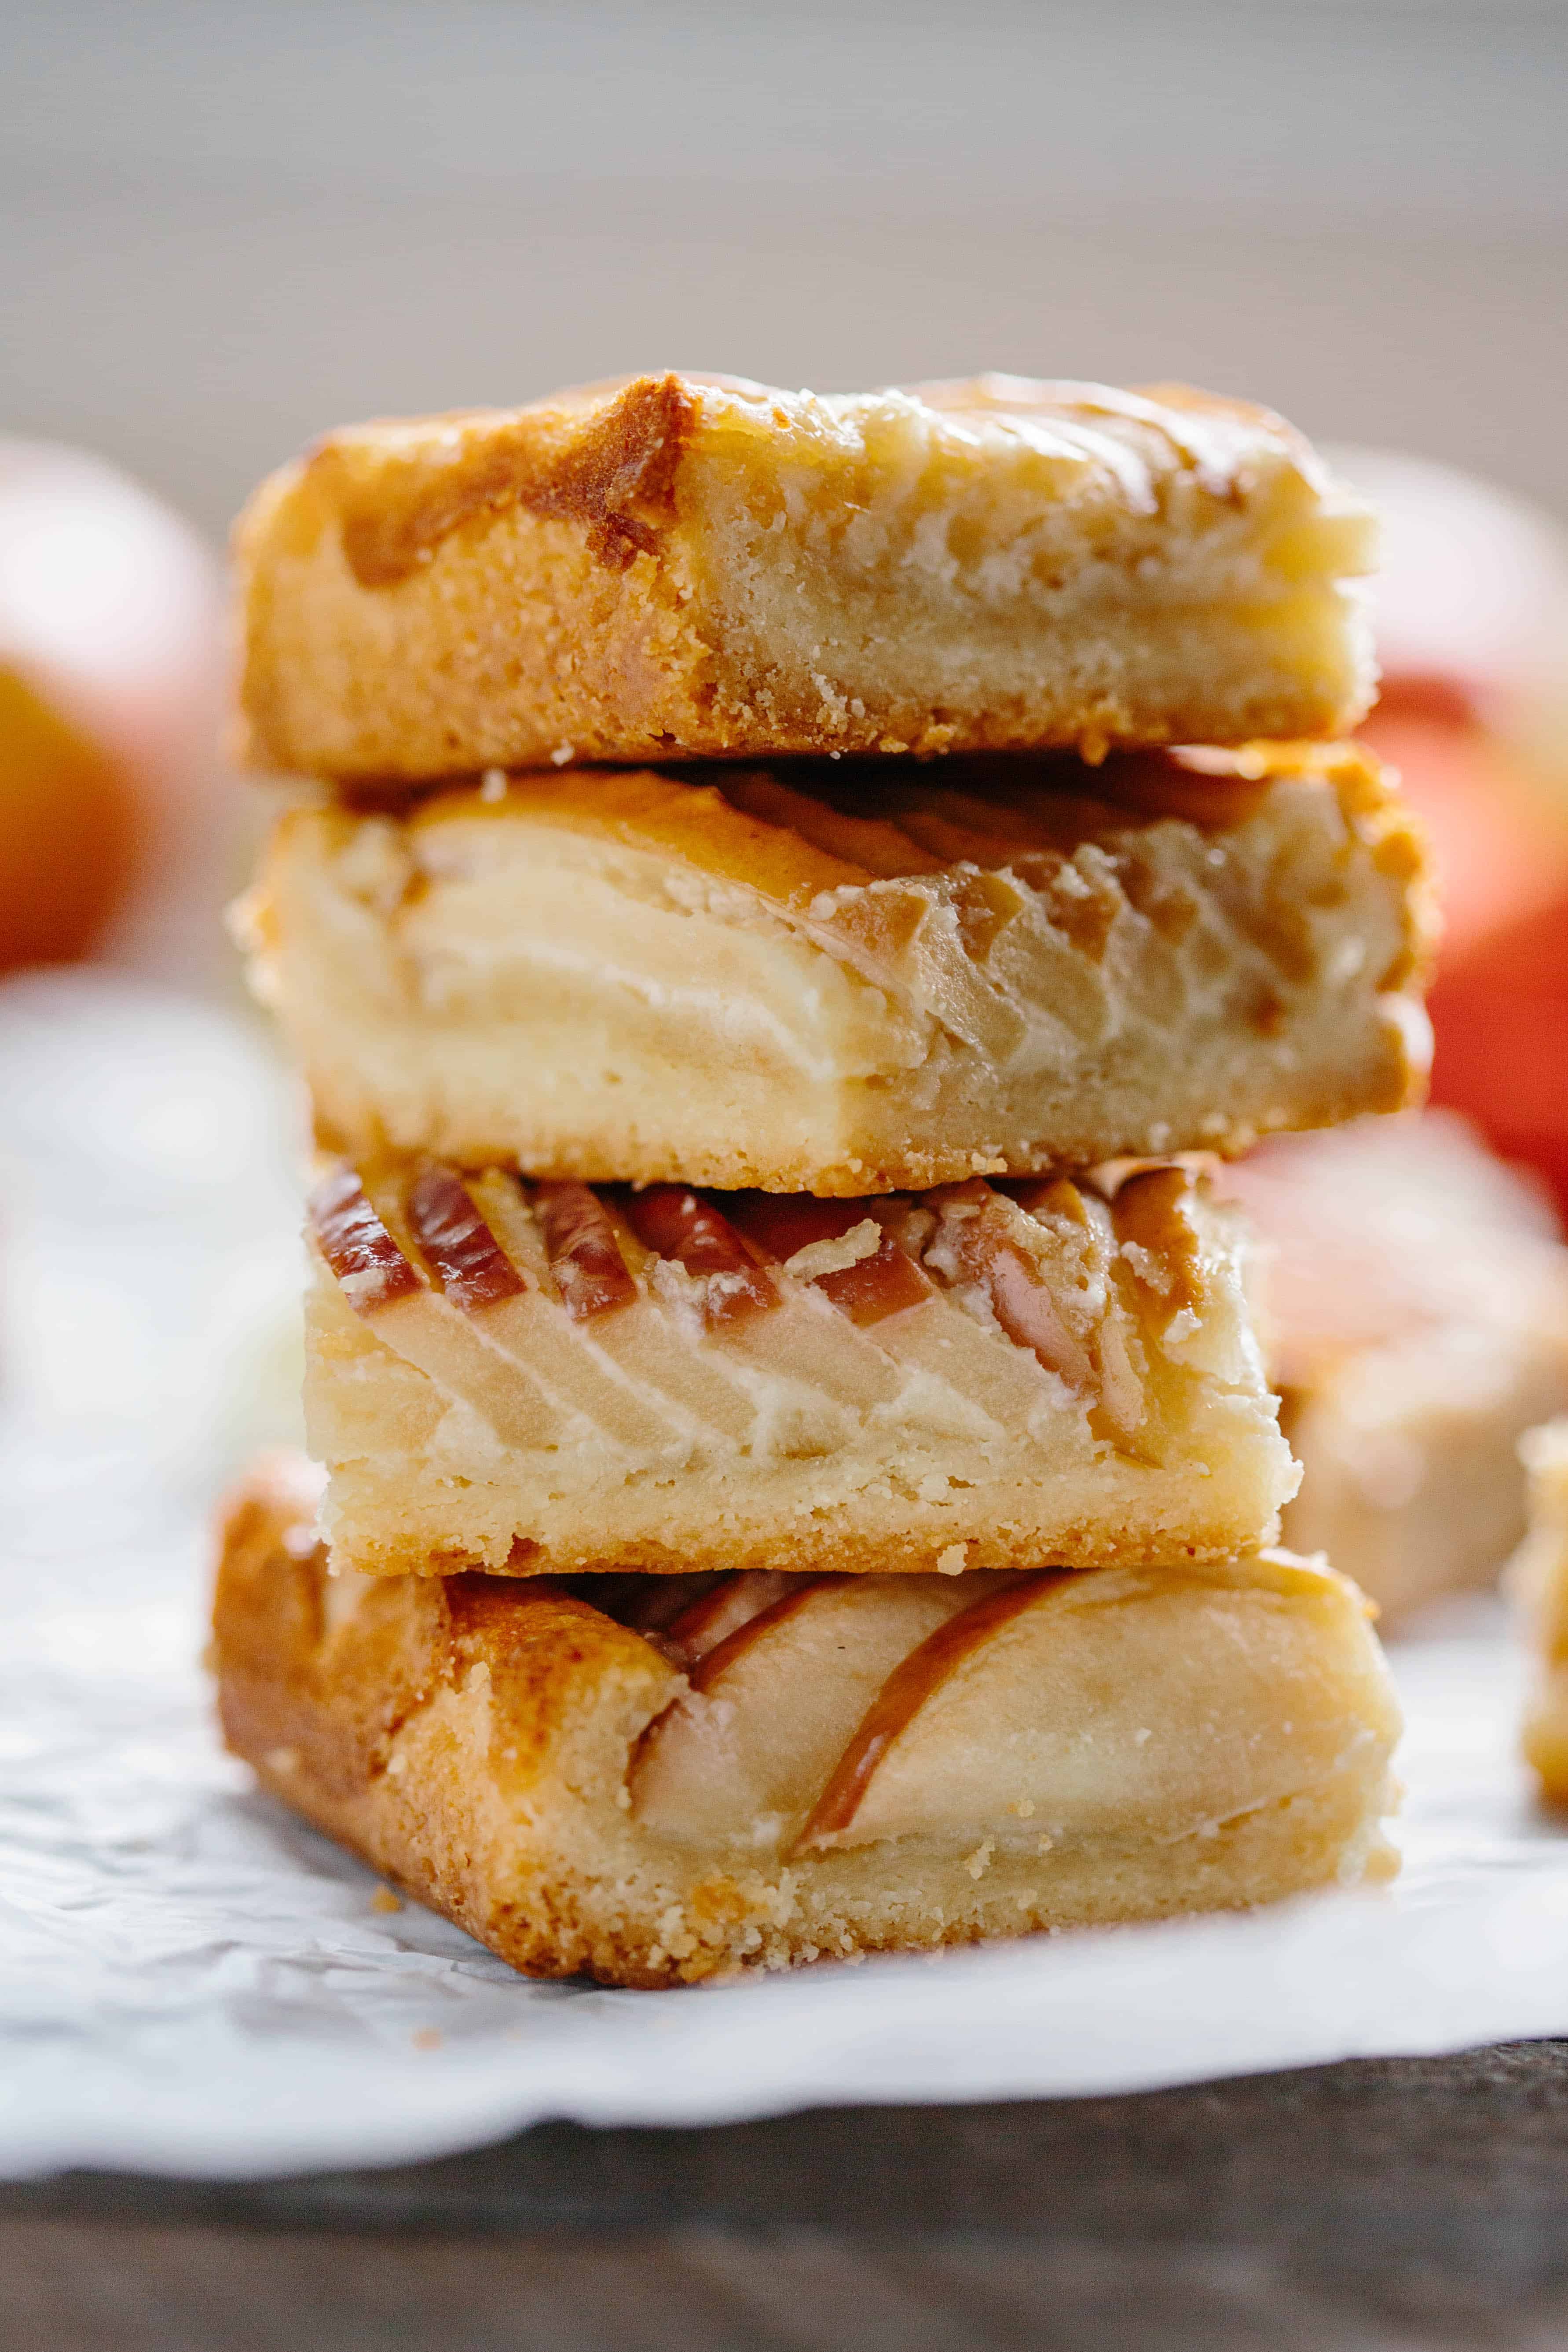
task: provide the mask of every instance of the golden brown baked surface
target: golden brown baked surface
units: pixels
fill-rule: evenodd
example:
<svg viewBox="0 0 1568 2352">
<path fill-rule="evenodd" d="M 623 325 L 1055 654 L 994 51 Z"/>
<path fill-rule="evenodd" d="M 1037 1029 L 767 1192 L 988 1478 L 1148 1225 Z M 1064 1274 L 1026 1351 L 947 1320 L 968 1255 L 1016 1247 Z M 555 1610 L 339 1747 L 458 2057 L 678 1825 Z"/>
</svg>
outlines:
<svg viewBox="0 0 1568 2352">
<path fill-rule="evenodd" d="M 563 756 L 605 761 L 1164 742 L 1331 734 L 1356 723 L 1371 696 L 1370 635 L 1352 582 L 1373 564 L 1371 518 L 1328 480 L 1305 442 L 1268 411 L 1170 384 L 1136 391 L 998 376 L 855 395 L 790 394 L 739 380 L 668 373 L 573 390 L 521 409 L 374 423 L 336 432 L 259 488 L 238 524 L 244 753 L 255 766 L 336 777 L 431 778 Z"/>
<path fill-rule="evenodd" d="M 593 1580 L 590 1590 L 484 1578 L 332 1579 L 312 1532 L 315 1486 L 302 1467 L 279 1462 L 256 1472 L 227 1513 L 211 1651 L 225 1737 L 274 1793 L 525 1971 L 647 1987 L 811 1959 L 1244 1906 L 1389 1874 L 1387 1761 L 1400 1726 L 1385 1668 L 1353 1587 L 1279 1552 L 1210 1567 L 950 1579 L 719 1578 Z"/>
<path fill-rule="evenodd" d="M 899 1572 L 1225 1558 L 1270 1538 L 1296 1480 L 1245 1308 L 1239 1232 L 1183 1169 L 1157 1166 L 1113 1185 L 1037 1181 L 1002 1193 L 984 1182 L 858 1201 L 521 1182 L 504 1169 L 471 1176 L 429 1162 L 330 1172 L 313 1196 L 305 1405 L 310 1450 L 331 1469 L 325 1519 L 336 1566 L 379 1573 L 772 1570 Z"/>
<path fill-rule="evenodd" d="M 1234 1153 L 1271 1129 L 1317 1126 L 1405 1103 L 1422 1082 L 1429 1045 L 1421 1001 L 1432 929 L 1422 841 L 1378 764 L 1352 746 L 1280 745 L 1111 758 L 1094 770 L 1071 758 L 776 764 L 762 771 L 537 772 L 373 811 L 303 807 L 284 817 L 239 920 L 258 991 L 277 1011 L 310 1089 L 323 1141 L 358 1155 L 428 1150 L 473 1167 L 509 1159 L 542 1175 L 855 1193 L 1201 1148 Z"/>
<path fill-rule="evenodd" d="M 1261 1244 L 1261 1335 L 1273 1375 L 1284 1390 L 1283 1426 L 1303 1467 L 1302 1486 L 1285 1512 L 1284 1540 L 1303 1554 L 1324 1550 L 1392 1619 L 1447 1591 L 1492 1581 L 1524 1532 L 1526 1495 L 1518 1440 L 1532 1425 L 1568 1410 L 1568 1259 L 1549 1205 L 1451 1113 L 1433 1110 L 1275 1142 L 1219 1175 L 1222 1190 L 1242 1202 Z"/>
<path fill-rule="evenodd" d="M 1528 1531 L 1510 1570 L 1510 1580 L 1526 1615 L 1535 1673 L 1523 1726 L 1523 1752 L 1550 1801 L 1568 1804 L 1568 1418 L 1559 1418 L 1528 1433 L 1521 1447 L 1528 1473 L 1531 1507 Z"/>
</svg>

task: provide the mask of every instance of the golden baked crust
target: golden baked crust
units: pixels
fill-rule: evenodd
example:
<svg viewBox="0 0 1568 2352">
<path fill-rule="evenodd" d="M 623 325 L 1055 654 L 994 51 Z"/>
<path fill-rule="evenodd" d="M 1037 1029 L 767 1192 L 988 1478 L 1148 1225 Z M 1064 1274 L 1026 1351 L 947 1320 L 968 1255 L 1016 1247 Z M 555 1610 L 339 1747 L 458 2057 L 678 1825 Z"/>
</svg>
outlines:
<svg viewBox="0 0 1568 2352">
<path fill-rule="evenodd" d="M 1371 518 L 1329 482 L 1302 439 L 1265 410 L 1167 384 L 1134 393 L 1002 376 L 849 396 L 789 394 L 738 380 L 666 373 L 574 390 L 526 407 L 345 427 L 260 487 L 238 524 L 244 755 L 256 766 L 337 777 L 430 778 L 563 755 L 608 761 L 1214 740 L 1333 733 L 1356 722 L 1371 697 L 1370 636 L 1350 579 L 1371 569 Z"/>
<path fill-rule="evenodd" d="M 1447 1591 L 1492 1581 L 1524 1533 L 1526 1496 L 1518 1440 L 1531 1426 L 1568 1409 L 1568 1260 L 1548 1204 L 1450 1112 L 1433 1111 L 1272 1143 L 1218 1180 L 1244 1206 L 1261 1242 L 1261 1334 L 1273 1376 L 1284 1391 L 1283 1427 L 1303 1467 L 1301 1487 L 1283 1517 L 1284 1540 L 1301 1553 L 1325 1551 L 1392 1619 Z"/>
<path fill-rule="evenodd" d="M 785 1570 L 909 1572 L 1226 1558 L 1270 1538 L 1297 1479 L 1246 1313 L 1240 1233 L 1186 1171 L 1168 1166 L 1133 1173 L 1108 1198 L 1086 1181 L 1038 1182 L 1008 1198 L 979 1180 L 935 1193 L 832 1202 L 651 1188 L 525 1187 L 505 1170 L 470 1177 L 428 1163 L 329 1174 L 313 1198 L 305 1399 L 308 1444 L 331 1473 L 324 1518 L 337 1566 L 371 1573 Z"/>
<path fill-rule="evenodd" d="M 275 1794 L 526 1972 L 651 1987 L 812 1959 L 1242 1906 L 1387 1874 L 1393 1861 L 1380 1832 L 1398 1712 L 1358 1594 L 1328 1570 L 1274 1553 L 1213 1568 L 950 1580 L 691 1580 L 677 1620 L 634 1579 L 598 1584 L 615 1615 L 559 1584 L 481 1579 L 332 1580 L 312 1532 L 313 1482 L 282 1462 L 255 1473 L 226 1516 L 211 1651 L 226 1739 Z"/>
<path fill-rule="evenodd" d="M 525 775 L 373 813 L 304 807 L 284 817 L 240 919 L 258 992 L 277 1010 L 310 1086 L 323 1141 L 357 1155 L 426 1150 L 474 1167 L 507 1158 L 542 1175 L 851 1194 L 1205 1147 L 1234 1154 L 1270 1129 L 1317 1126 L 1406 1103 L 1422 1081 L 1430 1041 L 1420 1001 L 1432 929 L 1422 841 L 1378 764 L 1353 746 L 1277 746 L 1113 757 L 1093 771 L 1073 759 L 810 763 L 714 772 L 579 771 Z"/>
<path fill-rule="evenodd" d="M 1524 1718 L 1522 1745 L 1525 1759 L 1539 1777 L 1544 1794 L 1555 1803 L 1568 1803 L 1568 1418 L 1560 1418 L 1530 1433 L 1520 1446 L 1530 1479 L 1530 1528 L 1510 1570 L 1510 1580 L 1526 1614 L 1536 1675 Z"/>
</svg>

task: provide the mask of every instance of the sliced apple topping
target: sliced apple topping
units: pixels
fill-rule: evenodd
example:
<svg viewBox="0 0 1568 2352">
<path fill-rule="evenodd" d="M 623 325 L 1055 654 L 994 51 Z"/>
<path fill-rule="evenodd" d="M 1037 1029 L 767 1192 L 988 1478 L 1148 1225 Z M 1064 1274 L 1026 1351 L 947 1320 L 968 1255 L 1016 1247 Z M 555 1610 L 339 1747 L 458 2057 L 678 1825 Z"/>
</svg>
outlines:
<svg viewBox="0 0 1568 2352">
<path fill-rule="evenodd" d="M 686 1423 L 727 1443 L 742 1442 L 752 1433 L 756 1417 L 753 1402 L 720 1351 L 693 1343 L 689 1334 L 674 1332 L 664 1307 L 647 1296 L 637 1276 L 640 1263 L 658 1263 L 605 1201 L 592 1192 L 635 1293 L 627 1304 L 561 1325 L 556 1340 L 595 1354 L 658 1400 L 666 1401 Z M 475 1195 L 514 1262 L 528 1266 L 548 1297 L 557 1279 L 543 1237 L 542 1220 L 527 1203 L 516 1176 L 494 1170 L 472 1181 Z"/>
<path fill-rule="evenodd" d="M 961 1183 L 923 1195 L 828 1200 L 748 1192 L 713 1196 L 679 1185 L 595 1188 L 572 1181 L 533 1183 L 495 1168 L 473 1176 L 431 1162 L 405 1180 L 340 1171 L 319 1189 L 311 1213 L 321 1248 L 353 1306 L 382 1324 L 392 1304 L 428 1289 L 565 1412 L 586 1414 L 614 1442 L 666 1451 L 678 1432 L 762 1449 L 830 1451 L 849 1438 L 853 1416 L 891 1408 L 912 1422 L 978 1433 L 988 1421 L 1016 1432 L 1063 1410 L 1063 1388 L 1087 1417 L 1087 1433 L 1139 1461 L 1157 1458 L 1168 1386 L 1195 1371 L 1229 1373 L 1235 1329 L 1208 1329 L 1211 1288 L 1185 1171 L 1167 1166 L 1138 1169 L 1123 1179 L 1113 1203 L 1067 1180 Z"/>
<path fill-rule="evenodd" d="M 606 1614 L 643 1634 L 683 1669 L 688 1671 L 746 1622 L 810 1580 L 783 1572 L 693 1572 L 670 1576 L 638 1574 L 579 1577 L 572 1588 Z"/>
<path fill-rule="evenodd" d="M 1394 1717 L 1381 1664 L 1370 1643 L 1346 1654 L 1337 1626 L 1358 1604 L 1332 1578 L 1294 1563 L 1276 1578 L 1264 1559 L 1205 1570 L 1100 1570 L 1021 1579 L 1016 1593 L 991 1596 L 901 1664 L 878 1694 L 815 1806 L 801 1842 L 820 1850 L 904 1836 L 949 1841 L 1115 1837 L 1129 1830 L 1164 1840 L 1207 1835 L 1245 1812 L 1286 1800 L 1353 1764 L 1366 1742 L 1393 1738 Z"/>
<path fill-rule="evenodd" d="M 635 1811 L 647 1827 L 671 1839 L 778 1848 L 791 1844 L 868 1706 L 897 1663 L 948 1617 L 968 1605 L 963 1585 L 992 1586 L 994 1577 L 954 1579 L 895 1576 L 791 1577 L 787 1591 L 706 1653 L 692 1675 L 692 1687 L 647 1731 L 634 1765 L 631 1784 Z"/>
<path fill-rule="evenodd" d="M 773 1195 L 753 1192 L 731 1195 L 731 1215 L 747 1238 L 796 1278 L 807 1280 L 856 1326 L 869 1327 L 931 1297 L 931 1282 L 879 1220 L 885 1202 L 849 1199 L 820 1200 L 808 1195 Z M 814 1255 L 849 1244 L 852 1248 L 835 1262 L 812 1263 Z"/>
<path fill-rule="evenodd" d="M 703 1316 L 710 1327 L 742 1320 L 778 1307 L 778 1289 L 733 1226 L 705 1197 L 689 1188 L 672 1184 L 658 1184 L 626 1194 L 623 1204 L 628 1222 L 644 1244 L 703 1283 Z"/>
<path fill-rule="evenodd" d="M 894 1397 L 900 1385 L 897 1371 L 882 1353 L 845 1325 L 812 1295 L 813 1287 L 768 1270 L 756 1248 L 710 1198 L 684 1188 L 667 1184 L 624 1196 L 624 1210 L 640 1241 L 703 1283 L 702 1309 L 705 1325 L 731 1351 L 764 1374 L 785 1378 L 859 1412 Z"/>
<path fill-rule="evenodd" d="M 628 1271 L 612 1222 L 595 1192 L 582 1182 L 542 1182 L 534 1187 L 533 1205 L 542 1229 L 551 1269 L 567 1313 L 579 1321 L 630 1306 L 638 1296 L 637 1284 Z"/>
<path fill-rule="evenodd" d="M 742 1571 L 722 1578 L 673 1617 L 664 1629 L 664 1644 L 677 1654 L 683 1665 L 698 1668 L 741 1631 L 784 1601 L 804 1580 L 782 1571 Z M 700 1673 L 694 1679 L 694 1687 L 706 1687 Z"/>
<path fill-rule="evenodd" d="M 542 1386 L 567 1407 L 582 1413 L 615 1444 L 659 1452 L 669 1445 L 677 1426 L 654 1397 L 608 1366 L 577 1340 L 569 1313 L 521 1278 L 466 1183 L 450 1170 L 434 1168 L 422 1171 L 409 1190 L 406 1210 L 419 1246 L 447 1297 L 467 1311 L 486 1343 L 519 1375 Z"/>
<path fill-rule="evenodd" d="M 346 1166 L 331 1171 L 313 1191 L 309 1201 L 309 1217 L 322 1254 L 350 1304 L 361 1314 L 369 1317 L 379 1308 L 419 1287 L 417 1274 L 374 1208 L 355 1171 Z"/>
<path fill-rule="evenodd" d="M 518 1295 L 525 1286 L 480 1213 L 471 1193 L 456 1171 L 437 1162 L 421 1169 L 407 1192 L 406 1210 L 416 1240 L 446 1295 L 468 1312 Z"/>
<path fill-rule="evenodd" d="M 1042 1591 L 1061 1580 L 1057 1571 L 1012 1578 L 983 1597 L 963 1605 L 904 1658 L 888 1677 L 838 1760 L 798 1840 L 803 1848 L 832 1843 L 851 1825 L 872 1776 L 886 1753 L 948 1677 L 1003 1625 L 1033 1603 Z"/>
<path fill-rule="evenodd" d="M 561 1444 L 568 1424 L 555 1404 L 533 1381 L 509 1378 L 474 1327 L 472 1316 L 422 1277 L 356 1172 L 344 1169 L 318 1187 L 309 1206 L 311 1225 L 322 1255 L 348 1300 L 387 1345 L 423 1371 L 441 1389 L 475 1409 L 505 1444 L 530 1450 Z"/>
</svg>

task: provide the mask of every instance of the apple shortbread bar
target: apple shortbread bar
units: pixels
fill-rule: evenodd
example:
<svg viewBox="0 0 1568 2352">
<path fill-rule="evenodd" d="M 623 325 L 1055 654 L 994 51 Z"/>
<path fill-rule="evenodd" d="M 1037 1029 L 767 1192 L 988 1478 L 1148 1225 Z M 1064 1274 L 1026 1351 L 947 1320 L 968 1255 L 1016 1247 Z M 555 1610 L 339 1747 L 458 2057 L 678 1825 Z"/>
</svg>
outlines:
<svg viewBox="0 0 1568 2352">
<path fill-rule="evenodd" d="M 1302 745 L 1114 757 L 1093 770 L 1073 758 L 821 763 L 684 773 L 605 770 L 518 776 L 392 808 L 301 807 L 284 816 L 239 921 L 258 992 L 275 1008 L 307 1078 L 323 1142 L 355 1155 L 427 1150 L 470 1167 L 508 1160 L 544 1176 L 853 1194 L 1199 1149 L 1239 1152 L 1260 1134 L 1399 1108 L 1425 1076 L 1430 1041 L 1421 1001 L 1432 925 L 1420 836 L 1373 761 L 1352 747 Z"/>
<path fill-rule="evenodd" d="M 1538 1776 L 1545 1797 L 1557 1804 L 1568 1804 L 1568 1418 L 1559 1418 L 1528 1433 L 1521 1445 L 1529 1477 L 1531 1507 L 1529 1529 L 1510 1570 L 1510 1580 L 1529 1622 L 1537 1677 L 1524 1716 L 1524 1757 Z"/>
<path fill-rule="evenodd" d="M 1236 1223 L 1182 1167 L 1159 1166 L 997 1189 L 978 1179 L 933 1192 L 851 1200 L 525 1181 L 504 1168 L 471 1174 L 430 1163 L 328 1173 L 312 1197 L 306 1398 L 310 1449 L 331 1471 L 325 1520 L 337 1566 L 388 1573 L 753 1570 L 922 1571 L 1225 1558 L 1270 1538 L 1297 1478 L 1247 1316 Z"/>
<path fill-rule="evenodd" d="M 738 380 L 666 374 L 568 391 L 528 407 L 374 423 L 335 432 L 259 488 L 237 530 L 243 598 L 242 748 L 255 765 L 332 777 L 434 777 L 563 755 L 611 760 L 1213 740 L 1331 733 L 1356 722 L 1371 698 L 1371 637 L 1354 580 L 1373 567 L 1372 517 L 1331 481 L 1302 438 L 1268 411 L 1170 384 L 1136 391 L 998 376 L 856 395 L 793 394 Z"/>
<path fill-rule="evenodd" d="M 1225 1562 L 963 1577 L 703 1576 L 542 1580 L 333 1577 L 314 1535 L 312 1482 L 283 1463 L 255 1475 L 228 1513 L 211 1652 L 226 1740 L 280 1799 L 527 1972 L 652 1987 L 794 1962 L 1246 1906 L 1389 1874 L 1394 1860 L 1382 1833 L 1399 1713 L 1361 1597 L 1343 1578 L 1277 1551 Z"/>
</svg>

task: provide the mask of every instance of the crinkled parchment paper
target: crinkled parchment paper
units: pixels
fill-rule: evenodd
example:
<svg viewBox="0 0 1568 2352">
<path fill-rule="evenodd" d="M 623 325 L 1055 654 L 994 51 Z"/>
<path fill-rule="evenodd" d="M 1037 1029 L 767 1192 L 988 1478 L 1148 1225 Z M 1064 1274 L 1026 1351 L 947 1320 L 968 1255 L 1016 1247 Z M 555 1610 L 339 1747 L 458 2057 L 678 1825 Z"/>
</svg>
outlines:
<svg viewBox="0 0 1568 2352">
<path fill-rule="evenodd" d="M 457 1930 L 414 1907 L 376 1908 L 374 1877 L 261 1796 L 216 1744 L 200 1665 L 210 1497 L 251 1444 L 292 1434 L 298 1272 L 289 1096 L 255 1031 L 233 1017 L 96 975 L 13 982 L 0 1003 L 0 2172 L 92 2165 L 232 2176 L 416 2158 L 469 2147 L 549 2115 L 600 2123 L 718 2121 L 814 2104 L 1104 2093 L 1363 2054 L 1424 2053 L 1568 2031 L 1568 1839 L 1534 1808 L 1513 1751 L 1519 1675 L 1500 1606 L 1473 1603 L 1394 1653 L 1408 1710 L 1403 1875 L 1393 1894 L 1331 1896 L 1248 1916 L 1054 1938 L 940 1958 L 823 1967 L 786 1979 L 655 1996 L 524 1983 Z"/>
</svg>

